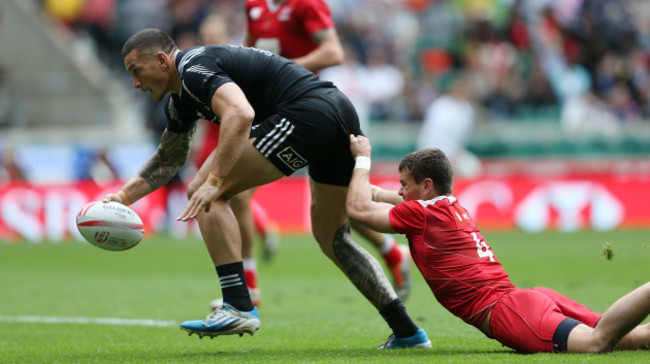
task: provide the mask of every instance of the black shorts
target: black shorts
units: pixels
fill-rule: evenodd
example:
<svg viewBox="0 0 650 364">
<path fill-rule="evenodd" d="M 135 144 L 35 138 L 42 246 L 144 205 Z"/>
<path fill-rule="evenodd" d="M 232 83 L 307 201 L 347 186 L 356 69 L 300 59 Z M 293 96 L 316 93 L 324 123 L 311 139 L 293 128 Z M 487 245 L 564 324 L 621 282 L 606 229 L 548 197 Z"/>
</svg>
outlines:
<svg viewBox="0 0 650 364">
<path fill-rule="evenodd" d="M 278 113 L 267 118 L 260 123 L 253 126 L 250 136 L 256 138 L 254 145 L 261 153 L 287 176 L 308 165 L 310 177 L 320 183 L 344 186 L 348 186 L 355 163 L 350 151 L 349 134 L 362 135 L 357 113 L 348 98 L 335 88 L 325 88 L 311 91 L 296 101 L 282 108 Z"/>
</svg>

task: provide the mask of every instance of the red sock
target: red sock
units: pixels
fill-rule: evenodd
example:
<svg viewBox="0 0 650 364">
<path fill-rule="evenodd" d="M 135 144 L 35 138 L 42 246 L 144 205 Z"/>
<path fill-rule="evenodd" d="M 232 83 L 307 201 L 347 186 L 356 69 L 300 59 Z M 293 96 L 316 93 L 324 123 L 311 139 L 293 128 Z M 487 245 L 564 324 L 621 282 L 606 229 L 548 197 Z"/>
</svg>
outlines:
<svg viewBox="0 0 650 364">
<path fill-rule="evenodd" d="M 256 282 L 257 274 L 257 270 L 244 270 L 244 275 L 246 280 L 246 284 L 248 288 L 257 288 L 257 280 Z"/>
<path fill-rule="evenodd" d="M 399 249 L 397 244 L 394 244 L 392 249 L 386 253 L 382 255 L 385 260 L 388 267 L 393 267 L 399 264 L 401 260 L 401 253 Z"/>
<path fill-rule="evenodd" d="M 253 199 L 251 199 L 251 209 L 254 223 L 257 231 L 262 237 L 266 237 L 266 228 L 269 223 L 269 219 L 267 214 L 263 207 Z"/>
</svg>

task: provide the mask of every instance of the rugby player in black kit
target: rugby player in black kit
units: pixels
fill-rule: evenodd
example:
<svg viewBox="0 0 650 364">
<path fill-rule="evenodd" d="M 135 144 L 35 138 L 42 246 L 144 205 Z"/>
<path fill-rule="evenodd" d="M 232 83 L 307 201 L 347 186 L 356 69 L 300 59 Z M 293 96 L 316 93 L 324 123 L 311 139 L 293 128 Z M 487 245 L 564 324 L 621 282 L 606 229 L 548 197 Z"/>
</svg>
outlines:
<svg viewBox="0 0 650 364">
<path fill-rule="evenodd" d="M 311 189 L 311 220 L 313 234 L 321 249 L 346 275 L 358 289 L 379 311 L 393 332 L 383 348 L 432 347 L 426 333 L 412 321 L 375 258 L 354 242 L 349 231 L 349 221 L 345 211 L 345 201 L 355 161 L 350 153 L 349 134 L 362 135 L 356 112 L 349 100 L 332 83 L 321 80 L 311 72 L 291 61 L 267 51 L 239 46 L 201 46 L 180 51 L 168 35 L 158 29 L 144 29 L 128 39 L 122 51 L 126 68 L 132 77 L 134 87 L 148 93 L 159 102 L 167 92 L 173 93 L 166 106 L 168 122 L 157 150 L 135 175 L 115 194 L 109 194 L 104 198 L 129 205 L 164 185 L 188 159 L 190 144 L 198 118 L 221 124 L 218 146 L 197 172 L 188 188 L 188 202 L 178 220 L 185 221 L 195 218 L 219 277 L 224 303 L 205 319 L 183 322 L 180 328 L 201 337 L 255 332 L 261 324 L 257 310 L 252 304 L 245 282 L 240 247 L 241 241 L 237 222 L 228 205 L 229 198 L 247 189 L 269 183 L 308 165 Z"/>
</svg>

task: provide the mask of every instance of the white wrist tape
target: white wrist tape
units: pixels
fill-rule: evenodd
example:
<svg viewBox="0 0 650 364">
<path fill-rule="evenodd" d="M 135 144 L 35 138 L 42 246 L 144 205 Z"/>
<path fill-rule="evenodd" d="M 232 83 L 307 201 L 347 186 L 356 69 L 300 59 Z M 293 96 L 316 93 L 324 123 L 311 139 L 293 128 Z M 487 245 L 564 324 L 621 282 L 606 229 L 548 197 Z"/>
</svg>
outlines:
<svg viewBox="0 0 650 364">
<path fill-rule="evenodd" d="M 359 168 L 363 169 L 370 170 L 371 165 L 371 161 L 370 157 L 362 156 L 357 156 L 355 159 L 355 169 Z"/>
</svg>

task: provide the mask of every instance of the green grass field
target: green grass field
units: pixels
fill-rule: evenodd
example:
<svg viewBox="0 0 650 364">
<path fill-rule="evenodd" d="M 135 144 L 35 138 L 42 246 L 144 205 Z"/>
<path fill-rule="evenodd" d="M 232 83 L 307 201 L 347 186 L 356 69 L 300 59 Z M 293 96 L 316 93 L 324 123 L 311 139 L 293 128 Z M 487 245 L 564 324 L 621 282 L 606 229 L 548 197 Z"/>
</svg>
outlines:
<svg viewBox="0 0 650 364">
<path fill-rule="evenodd" d="M 414 290 L 406 303 L 409 314 L 429 333 L 434 349 L 385 351 L 375 349 L 389 334 L 389 330 L 377 312 L 321 253 L 312 238 L 307 236 L 283 236 L 281 248 L 273 262 L 260 262 L 260 282 L 263 292 L 261 311 L 262 327 L 254 336 L 230 336 L 200 340 L 195 336 L 189 337 L 176 326 L 180 321 L 203 318 L 207 314 L 209 301 L 219 296 L 218 280 L 202 243 L 197 237 L 181 241 L 159 236 L 146 238 L 137 248 L 123 252 L 107 252 L 84 243 L 40 244 L 0 244 L 0 363 L 233 363 L 237 362 L 414 363 L 426 362 L 495 363 L 545 362 L 562 363 L 605 362 L 646 363 L 650 352 L 619 352 L 601 355 L 516 354 L 446 312 L 435 300 L 415 267 L 413 271 Z M 601 312 L 622 295 L 648 280 L 650 273 L 650 231 L 616 231 L 612 232 L 549 233 L 537 234 L 485 232 L 485 236 L 514 282 L 521 287 L 549 286 Z M 604 259 L 602 246 L 609 241 L 616 251 L 612 260 Z"/>
</svg>

